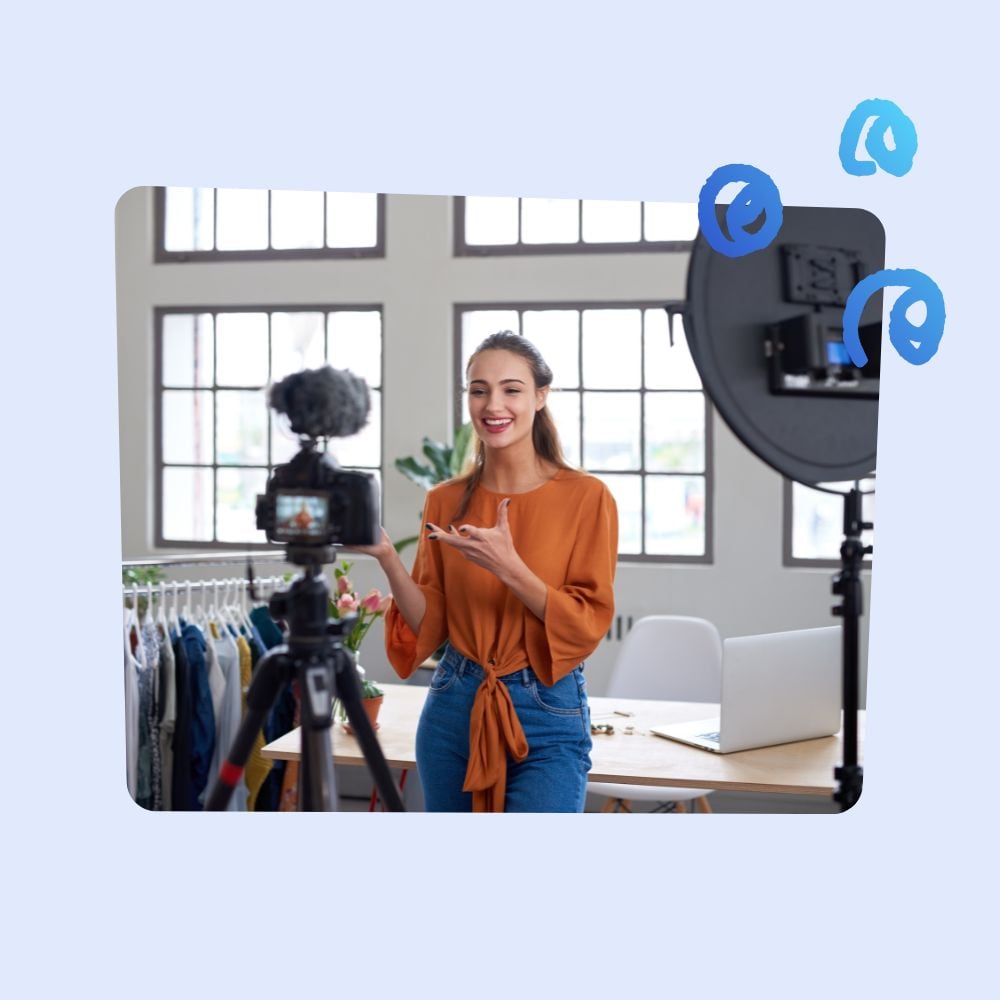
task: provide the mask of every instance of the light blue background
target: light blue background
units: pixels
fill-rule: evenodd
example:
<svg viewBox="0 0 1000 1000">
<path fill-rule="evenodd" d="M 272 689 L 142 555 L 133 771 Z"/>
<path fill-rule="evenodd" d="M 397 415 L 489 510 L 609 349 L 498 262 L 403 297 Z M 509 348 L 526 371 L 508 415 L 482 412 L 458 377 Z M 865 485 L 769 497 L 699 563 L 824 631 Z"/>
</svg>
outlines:
<svg viewBox="0 0 1000 1000">
<path fill-rule="evenodd" d="M 3 212 L 5 476 L 4 810 L 3 975 L 16 995 L 239 996 L 287 997 L 303 991 L 499 996 L 518 988 L 675 995 L 693 984 L 770 996 L 877 995 L 884 986 L 909 995 L 959 994 L 982 977 L 994 934 L 996 640 L 997 596 L 995 170 L 995 32 L 954 2 L 921 16 L 908 3 L 776 4 L 580 4 L 410 5 L 204 4 L 52 4 L 5 14 Z M 735 160 L 769 172 L 788 205 L 857 205 L 878 213 L 888 233 L 886 266 L 924 269 L 943 289 L 949 320 L 937 357 L 919 369 L 884 350 L 879 440 L 879 517 L 872 601 L 865 798 L 848 816 L 586 817 L 285 816 L 148 816 L 125 796 L 119 619 L 119 543 L 113 204 L 131 185 L 161 184 L 692 200 L 713 168 Z M 893 99 L 915 121 L 921 147 L 907 177 L 849 178 L 837 158 L 840 129 L 854 105 L 872 96 Z"/>
</svg>

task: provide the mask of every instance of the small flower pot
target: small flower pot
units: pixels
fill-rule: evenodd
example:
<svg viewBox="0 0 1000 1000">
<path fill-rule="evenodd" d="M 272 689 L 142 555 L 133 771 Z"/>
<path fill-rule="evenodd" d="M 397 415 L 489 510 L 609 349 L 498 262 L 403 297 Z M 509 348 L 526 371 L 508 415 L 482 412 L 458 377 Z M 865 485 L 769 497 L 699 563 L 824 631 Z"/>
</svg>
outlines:
<svg viewBox="0 0 1000 1000">
<path fill-rule="evenodd" d="M 362 699 L 362 704 L 372 725 L 373 729 L 377 730 L 379 726 L 377 718 L 383 699 L 383 695 L 375 698 Z M 342 725 L 345 732 L 351 735 L 354 733 L 349 721 L 344 721 Z"/>
</svg>

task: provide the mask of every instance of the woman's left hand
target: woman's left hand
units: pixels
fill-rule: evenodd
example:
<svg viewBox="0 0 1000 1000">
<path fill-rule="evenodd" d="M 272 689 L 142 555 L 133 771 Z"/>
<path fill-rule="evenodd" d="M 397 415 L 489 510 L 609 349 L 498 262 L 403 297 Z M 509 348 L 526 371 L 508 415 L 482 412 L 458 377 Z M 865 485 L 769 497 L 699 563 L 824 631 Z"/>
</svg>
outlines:
<svg viewBox="0 0 1000 1000">
<path fill-rule="evenodd" d="M 508 510 L 511 498 L 506 498 L 499 503 L 496 525 L 491 529 L 467 524 L 460 525 L 457 530 L 451 525 L 447 531 L 434 524 L 427 524 L 431 538 L 456 549 L 468 560 L 488 570 L 505 582 L 511 580 L 522 563 L 515 549 L 508 522 Z"/>
</svg>

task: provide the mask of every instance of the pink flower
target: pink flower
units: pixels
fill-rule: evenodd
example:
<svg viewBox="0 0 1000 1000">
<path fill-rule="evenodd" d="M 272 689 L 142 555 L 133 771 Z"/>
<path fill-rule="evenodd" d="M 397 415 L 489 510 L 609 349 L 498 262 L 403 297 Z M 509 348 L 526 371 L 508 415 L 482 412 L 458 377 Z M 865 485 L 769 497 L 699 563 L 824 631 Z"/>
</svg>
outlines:
<svg viewBox="0 0 1000 1000">
<path fill-rule="evenodd" d="M 349 580 L 346 576 L 341 576 L 337 581 L 337 589 L 340 594 L 345 594 L 352 590 L 352 586 Z"/>
<path fill-rule="evenodd" d="M 336 604 L 337 610 L 343 613 L 356 611 L 358 607 L 358 601 L 356 596 L 352 594 L 344 594 L 337 600 Z"/>
<path fill-rule="evenodd" d="M 378 613 L 382 614 L 386 613 L 392 601 L 392 595 L 386 595 L 381 601 L 378 606 Z"/>
<path fill-rule="evenodd" d="M 382 595 L 378 589 L 373 589 L 361 600 L 360 605 L 362 609 L 371 613 L 377 613 L 382 599 Z"/>
</svg>

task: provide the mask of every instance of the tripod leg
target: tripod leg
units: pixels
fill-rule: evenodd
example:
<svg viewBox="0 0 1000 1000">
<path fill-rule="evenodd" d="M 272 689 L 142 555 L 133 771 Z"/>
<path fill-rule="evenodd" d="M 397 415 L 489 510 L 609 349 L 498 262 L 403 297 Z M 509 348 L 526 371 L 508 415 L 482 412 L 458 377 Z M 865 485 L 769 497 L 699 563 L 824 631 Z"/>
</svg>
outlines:
<svg viewBox="0 0 1000 1000">
<path fill-rule="evenodd" d="M 362 705 L 360 682 L 352 660 L 341 647 L 335 654 L 335 673 L 336 693 L 342 702 L 380 796 L 390 811 L 405 811 L 401 797 L 395 786 L 388 766 L 370 721 Z"/>
<path fill-rule="evenodd" d="M 330 733 L 333 696 L 332 670 L 328 662 L 317 657 L 315 661 L 305 664 L 302 673 L 302 697 L 300 791 L 299 808 L 303 811 L 334 811 L 337 800 Z"/>
<path fill-rule="evenodd" d="M 255 740 L 280 692 L 289 679 L 291 666 L 285 647 L 278 647 L 268 652 L 260 661 L 247 694 L 247 712 L 242 721 L 206 802 L 205 811 L 224 811 L 236 786 L 241 779 Z"/>
</svg>

